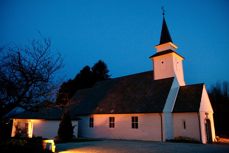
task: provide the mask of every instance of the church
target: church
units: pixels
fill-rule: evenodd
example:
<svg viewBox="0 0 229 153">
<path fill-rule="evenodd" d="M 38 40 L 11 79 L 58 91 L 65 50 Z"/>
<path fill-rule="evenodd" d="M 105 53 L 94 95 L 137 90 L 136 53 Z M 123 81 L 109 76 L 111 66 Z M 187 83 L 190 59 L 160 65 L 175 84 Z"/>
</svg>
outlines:
<svg viewBox="0 0 229 153">
<path fill-rule="evenodd" d="M 204 84 L 186 84 L 184 77 L 182 64 L 184 57 L 177 53 L 177 47 L 173 42 L 168 29 L 164 15 L 163 16 L 162 28 L 159 44 L 155 46 L 156 52 L 150 58 L 154 70 L 121 77 L 111 79 L 99 82 L 91 88 L 81 90 L 76 93 L 70 101 L 67 107 L 73 118 L 80 118 L 77 124 L 77 132 L 80 137 L 94 138 L 113 139 L 137 140 L 158 141 L 163 142 L 169 140 L 173 140 L 179 138 L 187 138 L 198 141 L 202 143 L 212 143 L 215 139 L 215 134 L 213 114 L 213 110 Z M 13 119 L 15 123 L 17 118 L 21 120 L 39 118 L 35 115 L 24 115 L 22 114 Z M 53 128 L 47 128 L 47 125 L 54 127 L 51 123 L 47 123 L 45 128 L 50 130 Z M 54 116 L 57 121 L 60 117 Z M 43 127 L 39 125 L 39 130 Z M 46 122 L 50 121 L 47 117 Z M 36 124 L 32 125 L 35 129 Z M 55 122 L 55 126 L 59 125 Z M 41 114 L 40 119 L 43 119 Z M 12 131 L 12 136 L 15 134 Z M 51 133 L 46 131 L 45 133 Z"/>
<path fill-rule="evenodd" d="M 79 135 L 83 137 L 95 138 L 118 139 L 144 140 L 159 141 L 163 141 L 175 139 L 180 137 L 189 138 L 205 143 L 214 141 L 215 137 L 213 114 L 213 110 L 204 84 L 194 84 L 188 85 L 185 83 L 182 63 L 184 58 L 176 52 L 177 47 L 173 42 L 166 23 L 165 17 L 163 16 L 161 35 L 159 44 L 155 46 L 157 52 L 150 57 L 153 64 L 153 71 L 150 71 L 121 77 L 97 83 L 93 88 L 85 89 L 77 92 L 71 100 L 70 107 L 71 112 L 74 112 L 74 116 L 80 116 L 79 125 Z"/>
</svg>

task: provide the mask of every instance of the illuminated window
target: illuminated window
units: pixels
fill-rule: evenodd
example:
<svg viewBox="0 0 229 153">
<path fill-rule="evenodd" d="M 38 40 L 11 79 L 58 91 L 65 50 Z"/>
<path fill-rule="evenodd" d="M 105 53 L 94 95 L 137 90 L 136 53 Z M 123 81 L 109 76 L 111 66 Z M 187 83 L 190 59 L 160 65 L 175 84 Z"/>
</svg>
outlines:
<svg viewBox="0 0 229 153">
<path fill-rule="evenodd" d="M 186 123 L 187 122 L 183 121 L 183 128 L 186 129 Z"/>
<path fill-rule="evenodd" d="M 16 130 L 15 131 L 15 136 L 17 137 L 24 138 L 29 137 L 29 133 L 31 129 L 29 129 L 29 123 L 25 122 L 19 122 L 15 125 L 14 125 Z"/>
<path fill-rule="evenodd" d="M 115 126 L 115 118 L 113 117 L 109 117 L 109 126 L 110 128 L 114 128 Z"/>
<path fill-rule="evenodd" d="M 89 119 L 89 127 L 92 128 L 94 127 L 94 119 L 95 118 L 91 117 Z"/>
<path fill-rule="evenodd" d="M 133 118 L 132 116 L 132 128 L 134 129 L 138 129 L 138 117 L 134 116 Z"/>
</svg>

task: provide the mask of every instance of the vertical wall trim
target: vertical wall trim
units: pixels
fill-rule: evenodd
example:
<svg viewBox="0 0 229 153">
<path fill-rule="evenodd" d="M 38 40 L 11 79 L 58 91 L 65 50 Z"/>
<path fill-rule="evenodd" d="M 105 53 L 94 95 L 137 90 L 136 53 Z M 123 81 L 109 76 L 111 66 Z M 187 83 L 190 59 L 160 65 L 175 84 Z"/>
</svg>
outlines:
<svg viewBox="0 0 229 153">
<path fill-rule="evenodd" d="M 161 142 L 163 142 L 163 124 L 162 113 L 159 113 L 161 121 Z"/>
<path fill-rule="evenodd" d="M 198 111 L 197 114 L 199 122 L 199 128 L 200 142 L 204 143 L 202 141 L 202 136 L 201 127 L 200 114 Z"/>
</svg>

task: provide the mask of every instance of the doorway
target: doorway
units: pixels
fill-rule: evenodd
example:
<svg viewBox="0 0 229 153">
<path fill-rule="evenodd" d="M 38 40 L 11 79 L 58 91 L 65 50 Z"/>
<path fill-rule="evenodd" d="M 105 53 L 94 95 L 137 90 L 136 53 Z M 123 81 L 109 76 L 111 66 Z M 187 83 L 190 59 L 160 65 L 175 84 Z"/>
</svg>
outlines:
<svg viewBox="0 0 229 153">
<path fill-rule="evenodd" d="M 206 135 L 207 139 L 207 143 L 212 143 L 212 136 L 211 123 L 210 119 L 206 119 L 205 122 Z"/>
</svg>

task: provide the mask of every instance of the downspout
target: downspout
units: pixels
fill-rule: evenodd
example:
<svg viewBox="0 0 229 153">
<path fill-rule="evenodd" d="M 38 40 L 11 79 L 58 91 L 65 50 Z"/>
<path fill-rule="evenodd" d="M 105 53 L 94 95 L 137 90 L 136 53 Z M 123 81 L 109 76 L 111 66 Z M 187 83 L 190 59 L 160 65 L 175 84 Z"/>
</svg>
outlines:
<svg viewBox="0 0 229 153">
<path fill-rule="evenodd" d="M 162 113 L 159 113 L 161 121 L 161 142 L 163 142 L 163 126 Z"/>
<path fill-rule="evenodd" d="M 199 130 L 200 138 L 200 142 L 203 143 L 202 140 L 202 136 L 201 127 L 200 114 L 198 111 L 197 114 L 199 122 Z"/>
</svg>

